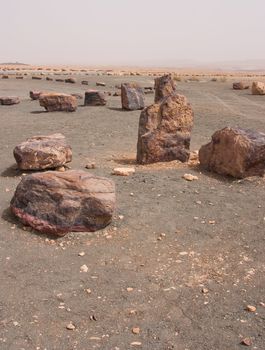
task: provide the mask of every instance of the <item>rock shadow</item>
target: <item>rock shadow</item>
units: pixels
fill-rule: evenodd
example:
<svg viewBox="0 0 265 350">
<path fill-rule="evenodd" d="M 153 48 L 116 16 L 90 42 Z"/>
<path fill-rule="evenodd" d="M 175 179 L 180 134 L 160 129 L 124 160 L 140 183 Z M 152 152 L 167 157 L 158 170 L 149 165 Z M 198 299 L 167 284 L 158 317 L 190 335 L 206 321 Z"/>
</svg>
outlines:
<svg viewBox="0 0 265 350">
<path fill-rule="evenodd" d="M 19 170 L 16 164 L 14 164 L 12 165 L 3 171 L 1 174 L 2 177 L 16 177 L 21 176 L 24 171 Z"/>
</svg>

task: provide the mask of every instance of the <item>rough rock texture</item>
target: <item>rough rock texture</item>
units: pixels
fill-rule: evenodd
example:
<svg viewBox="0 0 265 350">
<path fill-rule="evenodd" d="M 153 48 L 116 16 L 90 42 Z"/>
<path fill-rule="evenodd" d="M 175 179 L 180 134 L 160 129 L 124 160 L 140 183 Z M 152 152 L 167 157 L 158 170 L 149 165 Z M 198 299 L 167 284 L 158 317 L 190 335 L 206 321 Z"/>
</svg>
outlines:
<svg viewBox="0 0 265 350">
<path fill-rule="evenodd" d="M 91 91 L 86 91 L 85 94 L 84 105 L 87 106 L 104 106 L 106 103 L 106 97 L 104 93 L 96 90 L 89 90 Z"/>
<path fill-rule="evenodd" d="M 66 143 L 66 139 L 63 135 L 58 133 L 59 134 L 55 134 L 47 136 L 35 136 L 16 146 L 13 152 L 17 163 L 19 168 L 25 170 L 30 170 L 51 169 L 55 168 L 60 167 L 72 160 L 72 151 L 70 146 Z"/>
<path fill-rule="evenodd" d="M 53 233 L 62 236 L 71 231 L 95 231 L 103 228 L 108 225 L 111 221 L 115 206 L 115 186 L 113 182 L 106 178 L 98 177 L 80 170 L 78 171 L 73 170 L 66 172 L 51 172 L 37 173 L 25 176 L 19 184 L 11 201 L 10 207 L 12 212 L 21 220 L 23 224 L 28 225 L 39 231 L 46 233 Z"/>
<path fill-rule="evenodd" d="M 213 134 L 211 142 L 201 147 L 199 154 L 199 159 L 202 167 L 210 171 L 212 171 L 222 175 L 230 175 L 237 178 L 243 178 L 248 176 L 263 175 L 265 170 L 265 134 L 246 129 L 225 127 L 227 128 L 217 131 Z"/>
<path fill-rule="evenodd" d="M 142 111 L 139 122 L 138 140 L 137 149 L 137 162 L 143 164 L 176 160 L 184 162 L 189 160 L 190 135 L 193 124 L 193 111 L 185 96 L 174 93 L 161 101 L 146 108 Z"/>
<path fill-rule="evenodd" d="M 160 77 L 156 78 L 155 81 L 155 103 L 160 101 L 163 99 L 176 91 L 176 87 L 174 81 L 171 76 L 170 74 Z"/>
<path fill-rule="evenodd" d="M 248 89 L 249 87 L 249 85 L 248 85 L 243 82 L 234 82 L 233 85 L 233 89 L 236 90 L 241 90 Z"/>
<path fill-rule="evenodd" d="M 13 97 L 7 96 L 9 97 L 0 97 L 0 105 L 12 105 L 20 103 L 20 101 L 19 97 Z"/>
<path fill-rule="evenodd" d="M 262 82 L 253 82 L 252 87 L 252 94 L 255 95 L 265 95 L 265 84 Z"/>
<path fill-rule="evenodd" d="M 41 94 L 43 94 L 43 92 L 41 91 L 30 91 L 30 95 L 29 93 L 31 99 L 34 100 L 38 100 Z"/>
<path fill-rule="evenodd" d="M 126 84 L 121 84 L 121 98 L 122 108 L 128 110 L 139 110 L 143 109 L 145 105 L 144 100 L 144 92 L 143 90 L 138 84 L 134 83 L 124 83 Z"/>
<path fill-rule="evenodd" d="M 50 112 L 57 111 L 63 111 L 72 112 L 76 110 L 77 108 L 77 99 L 73 96 L 61 93 L 49 93 L 47 94 L 41 94 L 39 98 L 40 106 L 43 106 L 46 110 Z"/>
</svg>

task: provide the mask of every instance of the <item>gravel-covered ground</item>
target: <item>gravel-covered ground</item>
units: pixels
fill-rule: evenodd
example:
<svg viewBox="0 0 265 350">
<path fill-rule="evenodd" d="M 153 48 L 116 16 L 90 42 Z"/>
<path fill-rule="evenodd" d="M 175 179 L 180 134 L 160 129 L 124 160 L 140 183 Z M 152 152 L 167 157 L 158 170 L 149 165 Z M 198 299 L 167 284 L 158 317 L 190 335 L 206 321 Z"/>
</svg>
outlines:
<svg viewBox="0 0 265 350">
<path fill-rule="evenodd" d="M 135 163 L 139 111 L 131 112 L 121 111 L 120 97 L 109 97 L 106 107 L 84 107 L 80 106 L 76 113 L 46 113 L 37 101 L 29 101 L 29 90 L 38 90 L 66 92 L 83 92 L 88 88 L 95 88 L 96 81 L 106 81 L 106 86 L 98 89 L 114 92 L 116 84 L 126 81 L 137 81 L 143 86 L 153 86 L 153 77 L 84 76 L 78 76 L 78 84 L 32 80 L 29 76 L 20 81 L 13 78 L 0 81 L 0 95 L 21 96 L 22 102 L 14 106 L 0 106 L 0 144 L 1 148 L 0 207 L 1 211 L 0 232 L 0 350 L 7 350 L 90 350 L 94 349 L 115 350 L 139 349 L 152 350 L 232 350 L 243 349 L 242 340 L 246 338 L 251 342 L 250 349 L 265 350 L 265 234 L 264 178 L 252 178 L 239 181 L 201 172 L 198 166 L 180 164 L 176 162 L 137 167 Z M 9 203 L 22 174 L 15 170 L 12 152 L 15 145 L 33 135 L 54 133 L 63 132 L 73 149 L 72 170 L 78 168 L 112 178 L 117 185 L 117 210 L 112 224 L 104 230 L 96 233 L 71 233 L 59 239 L 34 232 L 20 225 L 8 212 Z M 228 125 L 245 127 L 265 132 L 265 96 L 251 96 L 249 90 L 235 91 L 231 89 L 231 80 L 225 81 L 178 82 L 178 90 L 187 96 L 195 112 L 195 123 L 192 135 L 192 150 L 198 150 L 201 145 L 209 141 L 213 131 Z M 131 165 L 136 167 L 136 173 L 129 177 L 111 176 L 112 169 L 120 165 Z M 186 172 L 198 176 L 198 181 L 187 182 L 182 177 Z M 86 170 L 85 166 L 88 161 L 96 161 L 96 169 Z M 147 95 L 146 104 L 152 104 L 154 95 Z M 81 85 L 80 80 L 89 80 L 89 87 Z M 80 272 L 80 267 L 85 264 L 89 272 Z M 254 312 L 245 310 L 248 305 L 256 307 Z M 68 331 L 67 326 L 72 323 L 75 329 Z"/>
</svg>

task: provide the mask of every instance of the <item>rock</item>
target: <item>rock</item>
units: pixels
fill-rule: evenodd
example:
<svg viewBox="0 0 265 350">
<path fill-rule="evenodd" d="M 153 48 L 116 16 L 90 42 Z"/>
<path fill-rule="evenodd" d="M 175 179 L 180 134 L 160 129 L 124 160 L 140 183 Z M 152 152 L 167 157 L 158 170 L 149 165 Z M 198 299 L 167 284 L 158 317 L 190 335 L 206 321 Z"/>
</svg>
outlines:
<svg viewBox="0 0 265 350">
<path fill-rule="evenodd" d="M 78 81 L 74 78 L 67 78 L 66 80 L 65 78 L 65 83 L 72 83 L 73 84 L 77 82 Z"/>
<path fill-rule="evenodd" d="M 256 307 L 251 305 L 247 305 L 246 308 L 247 311 L 252 312 L 256 312 Z"/>
<path fill-rule="evenodd" d="M 81 266 L 80 269 L 81 272 L 85 272 L 85 273 L 89 271 L 89 267 L 88 269 L 87 264 L 86 266 L 85 264 Z"/>
<path fill-rule="evenodd" d="M 40 96 L 43 92 L 41 91 L 30 91 L 30 92 L 29 94 L 31 99 L 34 100 L 38 100 Z"/>
<path fill-rule="evenodd" d="M 132 329 L 132 333 L 135 334 L 139 334 L 140 332 L 140 328 L 138 327 L 133 327 Z"/>
<path fill-rule="evenodd" d="M 16 146 L 13 152 L 19 169 L 24 170 L 30 170 L 51 169 L 55 168 L 60 167 L 72 160 L 72 151 L 70 146 L 66 142 L 65 137 L 61 134 L 52 134 L 54 135 L 42 136 L 35 136 Z"/>
<path fill-rule="evenodd" d="M 189 160 L 190 135 L 193 124 L 193 111 L 185 96 L 174 93 L 163 100 L 159 103 L 154 104 L 144 109 L 141 114 L 139 122 L 137 153 L 137 162 L 141 164 L 178 160 L 185 162 Z"/>
<path fill-rule="evenodd" d="M 138 84 L 130 83 L 126 83 L 121 85 L 121 98 L 122 108 L 128 110 L 140 110 L 144 108 L 144 94 L 143 90 Z"/>
<path fill-rule="evenodd" d="M 9 97 L 0 97 L 0 105 L 12 105 L 20 103 L 20 101 L 19 97 L 15 97 L 11 96 L 13 97 L 7 96 Z"/>
<path fill-rule="evenodd" d="M 32 76 L 32 79 L 35 80 L 42 80 L 42 77 L 38 76 Z"/>
<path fill-rule="evenodd" d="M 147 94 L 153 94 L 155 92 L 152 90 L 145 90 L 144 93 Z"/>
<path fill-rule="evenodd" d="M 251 346 L 252 343 L 250 338 L 244 338 L 241 342 L 241 344 L 247 346 Z"/>
<path fill-rule="evenodd" d="M 160 77 L 156 78 L 155 81 L 155 103 L 160 101 L 166 97 L 167 97 L 176 91 L 176 87 L 171 75 L 170 74 Z"/>
<path fill-rule="evenodd" d="M 95 169 L 96 167 L 96 166 L 95 162 L 89 162 L 91 163 L 87 163 L 85 166 L 86 169 Z"/>
<path fill-rule="evenodd" d="M 114 91 L 113 96 L 121 96 L 121 92 L 115 92 Z"/>
<path fill-rule="evenodd" d="M 54 80 L 57 82 L 64 82 L 64 79 L 59 78 Z"/>
<path fill-rule="evenodd" d="M 241 90 L 248 89 L 249 87 L 249 85 L 248 85 L 243 82 L 234 82 L 233 85 L 233 89 L 236 90 Z"/>
<path fill-rule="evenodd" d="M 72 323 L 69 323 L 66 327 L 67 330 L 75 330 L 76 329 L 75 325 L 71 322 Z"/>
<path fill-rule="evenodd" d="M 253 82 L 252 87 L 252 94 L 255 95 L 265 95 L 265 84 L 262 82 Z"/>
<path fill-rule="evenodd" d="M 9 79 L 9 76 L 7 75 L 2 75 L 2 79 Z"/>
<path fill-rule="evenodd" d="M 96 82 L 96 86 L 100 86 L 105 87 L 106 85 L 106 83 L 102 82 Z"/>
<path fill-rule="evenodd" d="M 88 85 L 88 81 L 82 81 L 81 84 L 84 85 Z"/>
<path fill-rule="evenodd" d="M 96 176 L 80 170 L 71 170 L 65 173 L 50 171 L 32 174 L 25 176 L 18 185 L 10 205 L 11 210 L 24 224 L 32 227 L 36 230 L 45 233 L 50 233 L 62 236 L 71 231 L 87 231 L 92 232 L 104 228 L 111 222 L 115 206 L 115 187 L 114 182 L 106 178 Z"/>
<path fill-rule="evenodd" d="M 104 93 L 99 91 L 94 90 L 90 90 L 85 92 L 85 96 L 84 105 L 87 106 L 104 106 L 106 103 L 106 98 Z"/>
<path fill-rule="evenodd" d="M 16 79 L 21 80 L 25 77 L 22 76 L 17 76 Z"/>
<path fill-rule="evenodd" d="M 112 173 L 113 175 L 124 176 L 128 176 L 135 173 L 135 168 L 130 168 L 122 167 L 120 168 L 114 168 Z"/>
<path fill-rule="evenodd" d="M 191 181 L 198 180 L 198 177 L 191 174 L 185 174 L 181 177 L 184 179 L 188 181 Z"/>
<path fill-rule="evenodd" d="M 39 100 L 40 106 L 43 106 L 48 112 L 59 111 L 74 112 L 77 108 L 77 101 L 75 97 L 73 96 L 61 93 L 47 93 L 49 94 L 44 94 L 40 95 Z"/>
<path fill-rule="evenodd" d="M 249 176 L 263 176 L 265 169 L 265 134 L 246 129 L 225 127 L 225 128 L 217 131 L 213 134 L 211 142 L 201 147 L 199 151 L 199 160 L 202 167 L 210 171 L 212 171 L 222 175 L 229 175 L 238 178 L 243 178 Z"/>
<path fill-rule="evenodd" d="M 73 96 L 77 98 L 78 99 L 83 99 L 83 94 L 79 93 L 72 93 L 71 96 Z"/>
<path fill-rule="evenodd" d="M 46 77 L 46 80 L 49 81 L 53 81 L 53 78 L 49 77 Z"/>
</svg>

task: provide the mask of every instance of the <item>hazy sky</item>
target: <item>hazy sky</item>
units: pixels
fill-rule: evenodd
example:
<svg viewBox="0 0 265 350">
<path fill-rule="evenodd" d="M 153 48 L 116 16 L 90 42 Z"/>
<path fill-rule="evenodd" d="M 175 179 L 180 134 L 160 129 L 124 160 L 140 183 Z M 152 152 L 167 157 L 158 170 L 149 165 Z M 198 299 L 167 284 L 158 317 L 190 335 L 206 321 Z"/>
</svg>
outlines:
<svg viewBox="0 0 265 350">
<path fill-rule="evenodd" d="M 264 27 L 265 13 L 265 0 L 74 0 L 0 0 L 1 10 L 0 30 L 1 34 L 0 62 L 17 61 L 35 64 L 88 64 L 100 65 L 104 64 L 145 65 L 172 65 L 183 60 L 203 62 L 254 59 L 265 59 Z"/>
</svg>

